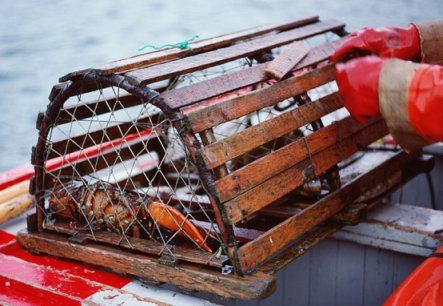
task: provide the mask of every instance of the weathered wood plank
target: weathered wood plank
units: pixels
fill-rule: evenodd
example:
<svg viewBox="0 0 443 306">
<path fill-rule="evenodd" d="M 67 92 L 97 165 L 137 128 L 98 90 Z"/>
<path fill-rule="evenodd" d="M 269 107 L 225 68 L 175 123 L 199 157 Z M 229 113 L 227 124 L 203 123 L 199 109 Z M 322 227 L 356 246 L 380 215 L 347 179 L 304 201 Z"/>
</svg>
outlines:
<svg viewBox="0 0 443 306">
<path fill-rule="evenodd" d="M 414 157 L 401 152 L 378 166 L 372 170 L 359 176 L 338 190 L 325 197 L 300 213 L 286 220 L 265 233 L 257 239 L 246 244 L 239 249 L 239 255 L 241 266 L 243 271 L 249 271 L 282 249 L 295 239 L 308 231 L 315 226 L 329 218 L 345 207 L 367 191 L 375 186 L 384 179 L 386 173 L 394 172 L 400 168 Z"/>
<path fill-rule="evenodd" d="M 342 242 L 339 245 L 336 264 L 337 266 L 337 270 L 341 272 L 337 274 L 335 286 L 336 286 L 335 305 L 348 306 L 363 305 L 364 291 L 363 293 L 364 282 L 369 280 L 364 276 L 364 263 L 365 259 L 364 252 L 364 248 L 352 243 Z M 338 290 L 338 288 L 346 288 L 346 290 Z"/>
<path fill-rule="evenodd" d="M 195 290 L 213 293 L 226 298 L 247 299 L 254 299 L 268 297 L 275 289 L 275 278 L 271 275 L 259 272 L 244 276 L 222 275 L 219 270 L 204 269 L 183 263 L 179 263 L 172 267 L 159 263 L 156 259 L 146 254 L 142 255 L 135 254 L 112 247 L 108 247 L 95 244 L 80 245 L 69 243 L 67 239 L 50 233 L 30 233 L 21 230 L 16 239 L 22 247 L 34 252 L 39 252 L 56 256 L 80 261 L 89 264 L 109 269 L 117 273 L 128 274 L 156 283 L 164 282 L 178 286 L 182 286 L 190 290 Z"/>
<path fill-rule="evenodd" d="M 273 152 L 264 158 L 259 159 L 216 181 L 215 186 L 218 198 L 223 202 L 233 198 L 260 184 L 270 178 L 295 165 L 312 157 L 329 147 L 333 147 L 341 150 L 347 148 L 354 140 L 359 139 L 365 140 L 361 134 L 356 134 L 356 136 L 350 139 L 346 139 L 353 134 L 368 128 L 368 142 L 372 139 L 386 132 L 385 125 L 379 122 L 365 126 L 359 124 L 348 117 L 314 133 L 309 135 L 305 138 L 292 143 Z M 346 157 L 337 155 L 342 152 L 337 150 L 337 154 L 332 155 L 330 158 L 336 157 L 336 163 Z"/>
<path fill-rule="evenodd" d="M 340 225 L 320 225 L 319 227 L 309 233 L 299 241 L 285 250 L 277 256 L 273 258 L 260 267 L 260 271 L 267 273 L 271 273 L 275 271 L 279 270 L 283 268 L 299 257 L 307 252 L 311 248 L 320 242 L 329 237 L 342 227 Z"/>
<path fill-rule="evenodd" d="M 309 48 L 300 43 L 296 41 L 292 43 L 285 49 L 272 61 L 268 63 L 266 70 L 274 79 L 280 80 L 284 78 L 309 52 Z"/>
<path fill-rule="evenodd" d="M 172 251 L 171 257 L 172 256 L 180 260 L 217 267 L 221 268 L 227 260 L 227 256 L 222 255 L 217 258 L 214 254 L 201 251 L 196 249 L 178 246 L 166 246 L 162 243 L 153 240 L 137 238 L 128 236 L 123 240 L 121 234 L 104 231 L 96 231 L 93 236 L 89 231 L 83 231 L 81 232 L 77 229 L 72 227 L 68 222 L 56 221 L 54 224 L 44 223 L 44 229 L 77 237 L 93 242 L 95 241 L 117 246 L 125 249 L 138 251 L 143 253 L 156 255 L 159 256 L 164 253 L 168 254 Z"/>
<path fill-rule="evenodd" d="M 283 196 L 289 192 L 300 186 L 303 182 L 308 181 L 319 175 L 332 166 L 356 152 L 361 148 L 386 135 L 387 131 L 384 123 L 379 121 L 377 123 L 357 132 L 355 136 L 350 137 L 315 154 L 310 153 L 310 158 L 305 155 L 303 159 L 290 168 L 269 179 L 263 183 L 245 192 L 225 203 L 226 214 L 234 224 L 237 222 Z M 275 163 L 267 163 L 268 168 L 273 168 L 268 165 L 275 165 Z"/>
<path fill-rule="evenodd" d="M 301 75 L 292 77 L 279 82 L 262 89 L 256 90 L 250 93 L 228 100 L 223 100 L 217 103 L 198 109 L 194 109 L 187 113 L 188 118 L 191 122 L 191 126 L 194 132 L 198 132 L 231 120 L 239 118 L 252 112 L 277 103 L 307 91 L 308 90 L 325 84 L 334 80 L 335 76 L 335 66 L 330 64 L 321 68 L 307 72 Z"/>
<path fill-rule="evenodd" d="M 253 126 L 241 131 L 234 135 L 227 137 L 220 141 L 208 145 L 202 148 L 201 152 L 207 167 L 211 169 L 218 166 L 255 148 L 284 135 L 322 117 L 327 114 L 343 107 L 343 103 L 337 92 L 289 111 L 266 121 L 258 125 Z"/>
<path fill-rule="evenodd" d="M 109 74 L 114 73 L 120 73 L 154 64 L 201 53 L 228 46 L 241 40 L 248 39 L 276 31 L 284 31 L 316 22 L 319 20 L 319 16 L 313 16 L 290 22 L 286 22 L 251 28 L 224 35 L 194 41 L 189 44 L 192 49 L 183 49 L 173 48 L 162 50 L 157 50 L 136 55 L 126 58 L 114 61 L 99 67 L 97 69 Z M 60 78 L 60 82 L 66 81 L 70 79 L 74 78 L 88 69 L 84 69 L 67 74 Z"/>
<path fill-rule="evenodd" d="M 225 203 L 225 208 L 228 216 L 233 223 L 238 222 L 252 213 L 269 204 L 298 187 L 305 182 L 319 175 L 343 159 L 348 157 L 363 147 L 380 138 L 385 135 L 387 131 L 383 123 L 378 123 L 356 133 L 356 135 L 315 154 L 311 154 L 311 158 L 305 158 L 301 161 L 290 168 L 269 179 L 263 183 L 247 191 Z"/>
<path fill-rule="evenodd" d="M 440 240 L 443 239 L 443 234 L 435 234 L 435 231 L 439 230 L 443 221 L 443 212 L 404 204 L 390 204 L 378 208 L 369 214 L 365 221 L 355 226 L 350 227 L 346 226 L 340 231 L 333 235 L 335 238 L 354 242 L 375 247 L 407 254 L 428 257 L 440 244 Z"/>
<path fill-rule="evenodd" d="M 213 128 L 200 132 L 200 136 L 203 144 L 205 146 L 216 142 L 216 139 Z M 216 167 L 212 168 L 216 178 L 218 178 L 226 176 L 228 172 L 226 165 L 222 163 L 221 163 Z"/>
<path fill-rule="evenodd" d="M 151 122 L 156 122 L 161 114 L 148 114 L 139 117 L 136 122 L 127 122 L 121 123 L 117 122 L 109 125 L 106 128 L 92 131 L 68 138 L 52 142 L 51 147 L 52 149 L 49 153 L 48 158 L 58 157 L 76 151 L 81 150 L 88 147 L 95 146 L 101 143 L 124 137 L 130 134 L 136 133 L 140 133 L 147 130 L 151 124 Z"/>
<path fill-rule="evenodd" d="M 269 80 L 270 76 L 265 72 L 266 64 L 259 64 L 248 68 L 236 71 L 228 72 L 225 74 L 187 86 L 163 92 L 161 96 L 171 108 L 175 109 L 193 104 L 197 102 L 217 96 L 234 90 Z M 294 70 L 302 69 L 319 63 L 328 59 L 333 53 L 335 49 L 342 43 L 343 39 L 338 39 L 313 48 L 308 52 L 307 56 L 303 58 L 301 62 L 294 67 Z"/>
<path fill-rule="evenodd" d="M 328 239 L 319 244 L 315 247 L 315 251 L 311 253 L 309 277 L 309 281 L 311 285 L 309 289 L 310 305 L 334 305 L 338 306 L 339 305 L 334 303 L 335 292 L 330 288 L 334 286 L 337 276 L 341 271 L 337 269 L 334 258 L 334 254 L 336 256 L 339 246 L 339 242 L 331 239 Z M 344 306 L 341 303 L 340 306 Z"/>
<path fill-rule="evenodd" d="M 157 65 L 128 72 L 124 75 L 133 83 L 139 85 L 144 85 L 170 78 L 179 74 L 184 74 L 221 64 L 244 57 L 250 56 L 260 51 L 267 50 L 298 40 L 331 31 L 335 31 L 344 27 L 343 23 L 333 20 L 329 20 L 316 23 L 277 34 L 263 37 L 244 42 L 239 43 L 232 46 L 212 51 Z"/>
<path fill-rule="evenodd" d="M 393 260 L 395 253 L 383 250 L 384 249 L 368 248 L 364 248 L 365 253 L 364 260 L 364 273 L 366 281 L 363 282 L 364 285 L 363 290 L 363 306 L 382 305 L 386 299 L 392 292 L 394 290 L 392 282 L 385 281 L 392 278 L 393 272 Z M 377 291 L 377 295 L 372 293 Z"/>
<path fill-rule="evenodd" d="M 0 224 L 6 223 L 8 221 L 24 213 L 30 209 L 34 206 L 34 196 L 28 193 L 17 196 L 17 197 L 8 200 L 0 204 Z"/>
</svg>

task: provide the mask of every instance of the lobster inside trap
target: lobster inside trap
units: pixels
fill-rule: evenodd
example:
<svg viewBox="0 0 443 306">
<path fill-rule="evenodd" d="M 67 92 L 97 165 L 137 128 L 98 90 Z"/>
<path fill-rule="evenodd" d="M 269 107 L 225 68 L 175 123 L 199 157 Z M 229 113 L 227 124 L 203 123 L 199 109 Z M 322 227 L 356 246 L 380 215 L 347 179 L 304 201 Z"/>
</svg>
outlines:
<svg viewBox="0 0 443 306">
<path fill-rule="evenodd" d="M 273 291 L 275 282 L 273 273 L 346 224 L 356 224 L 373 205 L 424 168 L 416 154 L 408 155 L 378 140 L 389 132 L 380 118 L 363 125 L 352 120 L 344 109 L 335 84 L 335 67 L 327 61 L 345 34 L 344 24 L 337 21 L 321 21 L 315 16 L 292 22 L 250 29 L 214 38 L 191 42 L 191 49 L 171 49 L 156 51 L 113 62 L 97 69 L 87 69 L 66 75 L 53 89 L 47 110 L 38 119 L 39 138 L 32 157 L 36 173 L 30 188 L 37 201 L 36 213 L 28 219 L 28 232 L 21 232 L 18 239 L 21 245 L 30 250 L 82 261 L 158 283 L 166 282 L 193 290 L 208 291 L 226 297 L 248 299 L 265 297 Z"/>
</svg>

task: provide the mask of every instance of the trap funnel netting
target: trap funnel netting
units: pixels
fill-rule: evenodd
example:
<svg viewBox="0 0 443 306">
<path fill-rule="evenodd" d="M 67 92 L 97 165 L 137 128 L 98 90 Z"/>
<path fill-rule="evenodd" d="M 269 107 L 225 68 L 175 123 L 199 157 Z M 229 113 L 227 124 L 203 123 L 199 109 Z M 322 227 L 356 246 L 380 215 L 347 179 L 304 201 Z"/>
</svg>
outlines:
<svg viewBox="0 0 443 306">
<path fill-rule="evenodd" d="M 149 85 L 145 88 L 134 87 L 120 75 L 103 76 L 90 71 L 65 85 L 49 106 L 45 118 L 40 123 L 41 136 L 36 150 L 37 194 L 44 227 L 55 229 L 59 220 L 72 229 L 69 233 L 74 236 L 87 232 L 94 238 L 100 232 L 111 232 L 120 236 L 117 244 L 124 242 L 131 245 L 131 237 L 149 240 L 163 246 L 162 252 L 175 256 L 175 246 L 210 251 L 217 257 L 226 252 L 211 197 L 192 157 L 193 139 L 201 145 L 205 143 L 204 135 L 181 131 L 177 123 L 177 112 L 170 110 L 161 100 L 158 94 L 176 88 L 184 87 L 229 73 L 259 64 L 255 58 L 244 58 L 196 72 L 177 76 L 167 81 Z M 326 96 L 336 90 L 335 83 L 328 83 L 302 94 L 215 127 L 213 131 L 214 140 L 218 141 L 294 109 L 307 102 Z M 297 130 L 273 140 L 225 163 L 222 168 L 225 174 L 230 173 L 287 145 L 304 137 L 317 128 L 312 124 L 307 124 Z M 272 85 L 270 80 L 210 99 L 227 99 Z M 328 33 L 302 42 L 311 47 L 335 39 L 337 35 Z M 318 67 L 314 65 L 295 72 L 301 74 Z M 62 167 L 52 167 L 54 159 L 62 160 Z M 272 50 L 274 56 L 278 54 L 283 47 Z M 219 169 L 215 169 L 210 173 L 217 178 Z M 248 226 L 254 228 L 249 221 Z"/>
</svg>

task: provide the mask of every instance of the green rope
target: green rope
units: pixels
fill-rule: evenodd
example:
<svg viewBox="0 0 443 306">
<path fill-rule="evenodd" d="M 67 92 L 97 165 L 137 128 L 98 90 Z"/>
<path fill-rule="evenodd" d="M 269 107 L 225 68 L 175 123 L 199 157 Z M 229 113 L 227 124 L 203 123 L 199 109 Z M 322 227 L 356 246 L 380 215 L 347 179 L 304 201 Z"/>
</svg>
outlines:
<svg viewBox="0 0 443 306">
<path fill-rule="evenodd" d="M 148 48 L 155 49 L 153 50 L 158 50 L 168 48 L 175 48 L 192 50 L 191 46 L 188 44 L 192 41 L 198 38 L 200 36 L 196 35 L 195 35 L 191 37 L 191 38 L 181 42 L 178 42 L 174 44 L 165 44 L 160 46 L 150 45 L 146 45 L 140 48 L 138 51 L 142 51 Z"/>
</svg>

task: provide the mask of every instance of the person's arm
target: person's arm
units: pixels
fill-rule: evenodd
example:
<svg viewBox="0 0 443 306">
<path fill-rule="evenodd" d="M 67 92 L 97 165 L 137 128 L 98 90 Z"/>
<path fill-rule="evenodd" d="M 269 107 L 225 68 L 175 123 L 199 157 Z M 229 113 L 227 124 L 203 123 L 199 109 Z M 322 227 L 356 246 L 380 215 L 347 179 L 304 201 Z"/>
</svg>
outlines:
<svg viewBox="0 0 443 306">
<path fill-rule="evenodd" d="M 432 64 L 436 64 L 443 65 L 443 20 L 441 21 L 434 21 L 419 23 L 414 24 L 418 30 L 420 39 L 420 44 L 421 58 L 422 62 Z"/>
<path fill-rule="evenodd" d="M 381 115 L 385 120 L 390 131 L 395 139 L 405 150 L 410 151 L 425 145 L 443 140 L 443 67 L 435 65 L 420 64 L 394 59 L 382 59 L 371 56 L 353 60 L 343 64 L 337 64 L 337 81 L 339 92 L 343 98 L 345 106 L 356 120 L 363 122 L 372 117 Z"/>
<path fill-rule="evenodd" d="M 337 62 L 349 57 L 370 54 L 385 58 L 395 58 L 433 64 L 443 64 L 443 20 L 441 21 L 435 21 L 411 24 L 406 28 L 391 27 L 369 28 L 365 28 L 350 34 L 330 58 L 331 62 Z"/>
</svg>

